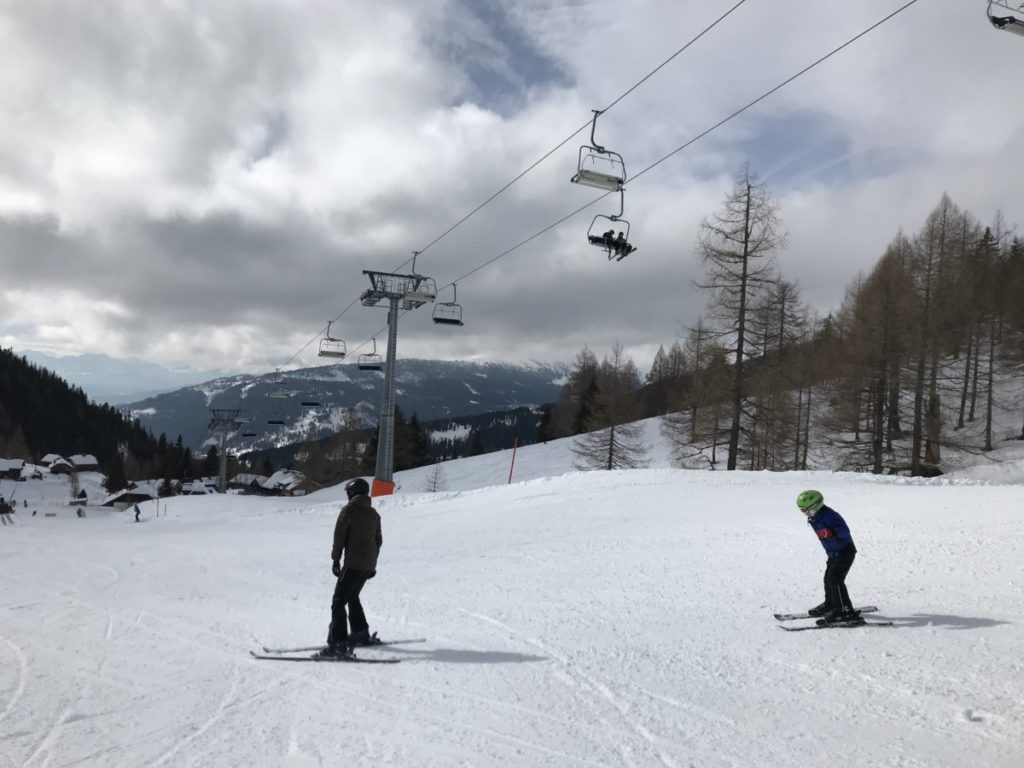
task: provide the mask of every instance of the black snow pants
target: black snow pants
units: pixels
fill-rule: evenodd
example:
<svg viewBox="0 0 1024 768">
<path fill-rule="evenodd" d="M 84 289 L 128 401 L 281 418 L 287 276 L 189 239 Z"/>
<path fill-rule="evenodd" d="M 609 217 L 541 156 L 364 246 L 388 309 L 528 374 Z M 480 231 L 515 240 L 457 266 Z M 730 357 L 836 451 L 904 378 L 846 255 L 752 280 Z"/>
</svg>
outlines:
<svg viewBox="0 0 1024 768">
<path fill-rule="evenodd" d="M 331 607 L 331 621 L 328 634 L 327 645 L 334 647 L 346 646 L 348 642 L 347 623 L 351 622 L 351 629 L 353 633 L 368 631 L 368 624 L 359 597 L 362 589 L 371 573 L 366 571 L 352 570 L 343 568 L 336 584 Z M 346 619 L 346 607 L 349 612 Z"/>
<path fill-rule="evenodd" d="M 827 612 L 837 612 L 851 610 L 853 607 L 845 583 L 845 579 L 854 561 L 857 550 L 852 543 L 839 553 L 828 559 L 824 577 L 825 602 L 827 606 Z"/>
</svg>

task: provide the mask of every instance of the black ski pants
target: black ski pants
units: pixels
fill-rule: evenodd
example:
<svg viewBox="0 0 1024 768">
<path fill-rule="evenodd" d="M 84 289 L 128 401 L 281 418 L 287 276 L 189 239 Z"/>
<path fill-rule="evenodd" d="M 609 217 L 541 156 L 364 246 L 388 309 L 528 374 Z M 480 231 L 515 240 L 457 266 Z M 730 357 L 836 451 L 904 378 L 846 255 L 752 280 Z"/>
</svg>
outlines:
<svg viewBox="0 0 1024 768">
<path fill-rule="evenodd" d="M 825 602 L 827 606 L 827 612 L 836 612 L 853 609 L 845 583 L 845 579 L 854 561 L 857 550 L 852 543 L 843 550 L 834 556 L 828 559 L 824 577 Z"/>
<path fill-rule="evenodd" d="M 330 626 L 327 641 L 328 645 L 334 647 L 346 646 L 348 642 L 347 625 L 350 621 L 352 633 L 356 633 L 368 630 L 368 625 L 359 596 L 371 572 L 347 569 L 343 568 L 337 581 L 332 601 Z M 346 607 L 349 614 L 346 618 Z"/>
</svg>

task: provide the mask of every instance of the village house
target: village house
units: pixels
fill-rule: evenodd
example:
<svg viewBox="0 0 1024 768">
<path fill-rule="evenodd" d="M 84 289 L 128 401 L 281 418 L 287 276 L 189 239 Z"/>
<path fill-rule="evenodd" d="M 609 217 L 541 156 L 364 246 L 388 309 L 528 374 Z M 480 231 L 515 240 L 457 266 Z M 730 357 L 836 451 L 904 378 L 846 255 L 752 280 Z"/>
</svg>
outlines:
<svg viewBox="0 0 1024 768">
<path fill-rule="evenodd" d="M 0 459 L 0 478 L 15 480 L 22 480 L 22 472 L 25 466 L 24 459 Z"/>
<path fill-rule="evenodd" d="M 75 454 L 68 458 L 75 471 L 99 471 L 99 465 L 95 456 L 88 454 Z"/>
<path fill-rule="evenodd" d="M 73 465 L 66 459 L 58 457 L 57 459 L 50 464 L 49 469 L 51 475 L 67 475 L 74 471 Z"/>
</svg>

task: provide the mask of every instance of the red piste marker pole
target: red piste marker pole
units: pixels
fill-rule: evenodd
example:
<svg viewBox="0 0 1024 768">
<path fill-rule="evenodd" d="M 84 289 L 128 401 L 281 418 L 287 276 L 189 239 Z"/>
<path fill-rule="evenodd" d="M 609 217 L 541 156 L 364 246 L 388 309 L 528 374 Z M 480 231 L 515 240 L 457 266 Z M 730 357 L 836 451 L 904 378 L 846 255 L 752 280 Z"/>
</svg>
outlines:
<svg viewBox="0 0 1024 768">
<path fill-rule="evenodd" d="M 511 484 L 514 467 L 516 451 L 518 443 L 518 438 L 515 436 L 513 444 L 512 459 L 509 473 L 508 484 Z"/>
</svg>

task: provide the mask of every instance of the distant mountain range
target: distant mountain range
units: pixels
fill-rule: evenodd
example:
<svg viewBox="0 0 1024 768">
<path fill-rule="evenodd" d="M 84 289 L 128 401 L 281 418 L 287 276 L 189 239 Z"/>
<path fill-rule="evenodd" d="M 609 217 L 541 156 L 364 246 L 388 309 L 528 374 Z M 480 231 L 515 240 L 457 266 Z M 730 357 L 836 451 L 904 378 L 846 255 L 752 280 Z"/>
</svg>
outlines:
<svg viewBox="0 0 1024 768">
<path fill-rule="evenodd" d="M 115 358 L 100 354 L 84 354 L 59 357 L 36 351 L 29 350 L 18 353 L 32 363 L 52 371 L 70 384 L 80 387 L 93 402 L 115 405 L 136 401 L 161 393 L 211 380 L 224 374 L 219 371 L 176 370 L 133 358 Z"/>
<path fill-rule="evenodd" d="M 245 374 L 220 378 L 133 402 L 121 407 L 155 435 L 165 434 L 171 442 L 180 434 L 185 445 L 199 450 L 210 437 L 211 409 L 237 409 L 248 421 L 229 437 L 228 445 L 238 451 L 275 447 L 297 442 L 312 434 L 325 435 L 338 431 L 349 408 L 364 425 L 376 424 L 382 398 L 384 377 L 383 372 L 359 370 L 355 364 L 344 363 L 259 376 Z M 447 417 L 469 416 L 540 405 L 557 400 L 568 370 L 567 366 L 538 363 L 526 365 L 401 359 L 396 370 L 397 405 L 408 419 L 414 412 L 423 423 Z"/>
</svg>

